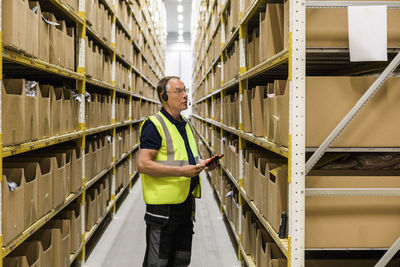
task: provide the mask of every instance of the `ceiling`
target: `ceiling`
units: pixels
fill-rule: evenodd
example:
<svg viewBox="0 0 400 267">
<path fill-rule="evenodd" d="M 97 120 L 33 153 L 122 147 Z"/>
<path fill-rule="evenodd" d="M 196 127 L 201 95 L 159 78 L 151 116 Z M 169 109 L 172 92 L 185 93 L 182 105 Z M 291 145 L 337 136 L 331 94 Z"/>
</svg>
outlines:
<svg viewBox="0 0 400 267">
<path fill-rule="evenodd" d="M 178 21 L 177 17 L 178 17 L 177 5 L 180 4 L 183 6 L 183 29 L 185 33 L 188 33 L 191 31 L 191 16 L 192 4 L 192 0 L 165 0 L 166 13 L 167 21 L 167 32 L 170 33 L 177 33 L 178 31 Z M 168 34 L 170 35 L 166 39 L 175 38 L 176 34 Z M 184 36 L 185 41 L 189 41 L 191 40 L 186 40 L 186 34 Z"/>
</svg>

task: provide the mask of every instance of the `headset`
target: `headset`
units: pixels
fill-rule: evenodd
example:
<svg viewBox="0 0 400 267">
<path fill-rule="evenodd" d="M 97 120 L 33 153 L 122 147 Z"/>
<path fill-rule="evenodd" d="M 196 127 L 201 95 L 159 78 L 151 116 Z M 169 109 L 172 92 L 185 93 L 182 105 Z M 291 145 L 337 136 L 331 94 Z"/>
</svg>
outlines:
<svg viewBox="0 0 400 267">
<path fill-rule="evenodd" d="M 176 76 L 167 76 L 165 79 L 165 80 L 162 85 L 163 93 L 161 95 L 161 99 L 166 102 L 168 101 L 168 95 L 166 91 L 166 86 L 169 80 L 173 78 L 180 78 Z"/>
<path fill-rule="evenodd" d="M 173 78 L 180 79 L 180 77 L 176 76 L 166 76 L 161 88 L 162 88 L 161 99 L 166 102 L 168 101 L 168 95 L 166 90 L 166 86 L 169 80 Z M 188 98 L 188 104 L 191 105 L 191 102 Z"/>
</svg>

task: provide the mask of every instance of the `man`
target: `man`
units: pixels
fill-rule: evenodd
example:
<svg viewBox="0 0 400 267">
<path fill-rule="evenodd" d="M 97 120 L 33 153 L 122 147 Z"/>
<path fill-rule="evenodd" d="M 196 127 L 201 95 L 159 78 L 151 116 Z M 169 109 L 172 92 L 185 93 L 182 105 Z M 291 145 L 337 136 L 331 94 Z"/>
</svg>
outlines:
<svg viewBox="0 0 400 267">
<path fill-rule="evenodd" d="M 157 93 L 162 105 L 161 111 L 154 115 L 149 117 L 141 124 L 140 133 L 140 148 L 137 160 L 138 169 L 141 174 L 144 199 L 146 203 L 145 221 L 147 226 L 146 231 L 146 251 L 143 266 L 148 267 L 188 266 L 190 262 L 193 228 L 195 197 L 199 198 L 201 193 L 199 173 L 207 167 L 203 163 L 199 158 L 193 130 L 189 122 L 181 115 L 181 111 L 186 110 L 188 106 L 188 90 L 178 76 L 168 76 L 161 79 L 157 87 Z M 207 168 L 212 169 L 216 164 Z"/>
</svg>

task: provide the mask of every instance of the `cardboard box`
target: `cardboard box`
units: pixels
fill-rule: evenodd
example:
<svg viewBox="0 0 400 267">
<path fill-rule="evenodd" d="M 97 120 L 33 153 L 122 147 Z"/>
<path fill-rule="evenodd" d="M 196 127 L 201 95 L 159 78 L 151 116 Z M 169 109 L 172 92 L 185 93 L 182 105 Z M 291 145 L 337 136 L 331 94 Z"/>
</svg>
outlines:
<svg viewBox="0 0 400 267">
<path fill-rule="evenodd" d="M 256 246 L 257 249 L 256 254 L 256 266 L 285 267 L 287 263 L 285 257 L 278 247 L 273 241 L 273 240 L 267 233 L 264 229 L 260 229 L 257 231 Z"/>
<path fill-rule="evenodd" d="M 284 37 L 283 39 L 284 21 L 284 9 L 283 4 L 275 4 L 269 3 L 267 5 L 265 13 L 260 13 L 260 46 L 259 48 L 260 62 L 270 58 L 278 53 L 283 50 L 283 45 Z"/>
<path fill-rule="evenodd" d="M 254 54 L 254 66 L 258 65 L 260 62 L 260 57 L 259 53 L 260 49 L 260 40 L 259 29 L 257 28 L 255 28 L 253 32 L 253 36 L 254 48 L 253 52 Z"/>
<path fill-rule="evenodd" d="M 24 229 L 26 229 L 31 225 L 38 219 L 37 214 L 37 184 L 40 177 L 40 170 L 37 163 L 30 163 L 6 162 L 4 166 L 4 170 L 6 174 L 13 175 L 18 175 L 21 173 L 22 177 L 22 181 L 24 190 L 23 205 Z"/>
<path fill-rule="evenodd" d="M 23 157 L 19 157 L 7 158 L 5 165 L 14 166 L 11 164 L 20 164 L 31 165 L 35 163 L 36 167 L 37 185 L 37 218 L 40 218 L 46 214 L 52 209 L 52 180 L 53 168 L 52 163 L 50 158 L 33 156 L 27 155 Z"/>
<path fill-rule="evenodd" d="M 252 98 L 251 102 L 252 108 L 251 107 L 252 114 L 251 119 L 252 117 L 252 132 L 254 136 L 262 137 L 264 133 L 263 130 L 263 105 L 264 93 L 268 87 L 264 86 L 258 86 L 252 89 Z"/>
<path fill-rule="evenodd" d="M 75 203 L 72 203 L 72 204 L 68 206 L 66 210 L 61 211 L 57 216 L 58 219 L 67 220 L 69 221 L 70 225 L 70 254 L 74 254 L 79 248 L 81 244 L 81 228 L 82 218 L 80 212 L 80 208 L 79 204 Z"/>
<path fill-rule="evenodd" d="M 105 208 L 103 206 L 104 201 L 103 200 L 103 189 L 102 184 L 99 184 L 96 188 L 96 189 L 98 193 L 97 198 L 96 215 L 96 221 L 97 221 L 101 218 L 102 218 Z"/>
<path fill-rule="evenodd" d="M 25 104 L 25 141 L 32 141 L 37 140 L 39 135 L 38 122 L 38 115 L 39 111 L 38 104 L 39 95 L 38 95 L 40 90 L 38 84 L 36 83 L 37 84 L 33 87 L 28 90 L 30 90 L 36 92 L 36 95 L 26 95 Z M 26 88 L 26 83 L 27 81 L 23 79 L 18 79 L 20 80 L 15 80 L 15 82 L 20 84 L 20 85 L 24 91 L 29 88 Z"/>
<path fill-rule="evenodd" d="M 49 87 L 50 95 L 50 132 L 51 136 L 54 136 L 62 133 L 64 130 L 63 123 L 62 125 L 63 112 L 62 108 L 63 98 L 62 88 L 58 87 L 54 87 L 50 85 L 43 85 Z"/>
<path fill-rule="evenodd" d="M 73 10 L 78 11 L 78 4 L 77 0 L 64 0 Z"/>
<path fill-rule="evenodd" d="M 87 180 L 88 181 L 92 179 L 94 174 L 93 171 L 94 163 L 93 152 L 93 148 L 89 140 L 87 140 L 85 148 L 85 176 L 84 176 Z"/>
<path fill-rule="evenodd" d="M 65 50 L 64 36 L 65 22 L 61 21 L 57 21 L 57 20 L 53 14 L 48 12 L 43 12 L 43 15 L 48 21 L 56 23 L 60 23 L 60 25 L 58 26 L 50 24 L 49 25 L 49 63 L 54 64 L 59 66 L 63 66 L 65 65 L 65 61 L 64 48 Z"/>
<path fill-rule="evenodd" d="M 37 58 L 38 58 L 39 54 L 39 19 L 41 19 L 38 12 L 33 12 L 32 9 L 32 5 L 27 1 L 25 2 L 29 3 L 26 8 L 26 40 L 27 42 L 26 47 L 26 51 L 27 55 Z"/>
<path fill-rule="evenodd" d="M 241 215 L 242 225 L 242 243 L 244 250 L 246 254 L 250 254 L 250 245 L 251 247 L 250 240 L 250 228 L 252 215 L 251 211 L 246 211 L 245 213 Z"/>
<path fill-rule="evenodd" d="M 29 265 L 26 256 L 6 256 L 3 261 L 4 266 L 7 267 L 29 267 Z"/>
<path fill-rule="evenodd" d="M 270 176 L 270 170 L 277 168 L 280 164 L 278 163 L 271 163 L 270 160 L 264 158 L 260 158 L 259 161 L 259 180 L 260 184 L 256 186 L 256 191 L 258 188 L 259 194 L 258 192 L 260 206 L 260 210 L 266 220 L 268 217 L 268 207 L 269 203 L 268 194 L 268 187 Z"/>
<path fill-rule="evenodd" d="M 90 231 L 93 226 L 94 226 L 96 222 L 95 220 L 95 216 L 97 201 L 97 190 L 89 190 L 86 196 L 86 201 L 85 220 L 85 227 L 86 231 Z"/>
<path fill-rule="evenodd" d="M 306 198 L 306 248 L 313 248 L 325 247 L 335 248 L 389 248 L 400 235 L 400 197 L 386 197 L 358 196 L 356 197 L 310 197 Z M 373 171 L 364 172 L 363 171 L 312 171 L 306 178 L 306 188 L 400 188 L 398 172 L 394 172 L 388 173 L 382 170 L 373 172 Z M 397 176 L 381 176 L 388 174 Z"/>
<path fill-rule="evenodd" d="M 40 154 L 40 159 L 47 158 L 51 161 L 52 177 L 52 207 L 55 208 L 62 204 L 66 198 L 68 191 L 69 193 L 70 182 L 71 181 L 67 180 L 66 173 L 67 168 L 66 161 L 66 154 L 61 152 L 52 152 L 50 153 L 45 152 L 38 154 L 38 157 Z"/>
<path fill-rule="evenodd" d="M 4 85 L 2 83 L 2 129 L 4 129 L 3 135 L 3 146 L 8 146 L 25 142 L 25 107 L 26 93 L 24 89 L 21 85 L 21 80 L 15 79 L 3 79 Z"/>
<path fill-rule="evenodd" d="M 5 1 L 2 3 L 3 33 L 3 45 L 17 50 L 26 51 L 27 38 L 27 28 L 26 30 L 27 22 L 28 0 L 16 0 L 12 1 Z"/>
<path fill-rule="evenodd" d="M 66 27 L 66 31 L 64 32 L 65 44 L 65 56 L 64 54 L 65 60 L 65 68 L 66 68 L 73 71 L 75 70 L 75 35 L 74 28 Z"/>
<path fill-rule="evenodd" d="M 38 95 L 38 139 L 51 136 L 50 135 L 50 87 L 48 86 L 44 86 L 40 85 L 38 91 L 37 89 Z"/>
<path fill-rule="evenodd" d="M 52 242 L 53 240 L 52 235 L 52 231 L 47 229 L 45 230 L 41 230 L 41 229 L 35 233 L 31 238 L 31 240 L 38 241 L 40 242 L 42 249 L 41 262 L 41 266 L 44 267 L 52 267 L 53 259 L 54 255 L 53 254 L 53 246 Z"/>
<path fill-rule="evenodd" d="M 50 25 L 45 22 L 42 18 L 42 13 L 40 7 L 39 2 L 35 1 L 33 2 L 29 1 L 29 5 L 31 9 L 35 7 L 37 8 L 38 22 L 38 58 L 46 62 L 49 62 L 49 56 L 50 50 L 49 52 L 50 47 L 49 40 L 50 29 Z"/>
<path fill-rule="evenodd" d="M 280 222 L 282 212 L 285 212 L 288 216 L 288 169 L 288 165 L 283 165 L 270 171 L 268 183 L 268 203 L 267 220 L 278 234 L 279 231 Z"/>
<path fill-rule="evenodd" d="M 75 193 L 79 191 L 82 185 L 82 160 L 81 151 L 80 147 L 72 147 L 70 148 L 63 148 L 58 152 L 62 152 L 66 154 L 66 161 L 71 163 L 69 167 L 67 166 L 70 170 L 67 169 L 67 174 L 69 171 L 70 175 L 66 177 L 70 177 L 69 182 L 70 180 L 69 192 L 71 193 Z M 67 159 L 70 158 L 70 160 Z"/>
<path fill-rule="evenodd" d="M 3 221 L 2 226 L 3 240 L 3 244 L 6 245 L 20 234 L 24 229 L 24 190 L 25 192 L 23 177 L 22 172 L 22 169 L 11 171 L 3 170 L 2 197 L 2 207 Z M 8 186 L 8 182 L 14 182 L 17 186 L 16 190 L 11 191 Z"/>
<path fill-rule="evenodd" d="M 252 94 L 252 90 L 245 90 L 243 91 L 242 110 L 243 130 L 243 131 L 248 133 L 252 132 L 252 113 L 251 106 L 252 108 L 251 102 Z"/>
<path fill-rule="evenodd" d="M 308 77 L 306 81 L 306 147 L 318 147 L 350 110 L 368 88 L 376 79 L 376 77 Z M 400 79 L 393 77 L 389 77 L 377 93 L 371 99 L 336 140 L 331 147 L 395 147 L 400 146 L 400 141 L 398 137 L 400 130 L 393 123 L 397 118 L 400 113 L 400 107 L 395 100 L 400 97 L 400 93 L 397 89 L 400 85 Z M 276 119 L 275 134 L 275 142 L 284 146 L 288 146 L 289 108 L 288 104 L 289 102 L 288 84 L 287 83 L 284 95 L 275 97 L 275 111 L 274 118 Z"/>
<path fill-rule="evenodd" d="M 23 242 L 22 244 L 15 248 L 15 250 L 9 255 L 12 256 L 25 256 L 29 267 L 42 267 L 41 260 L 43 253 L 42 245 L 41 245 L 40 241 L 32 241 L 30 242 Z"/>
<path fill-rule="evenodd" d="M 42 227 L 45 229 L 51 229 L 52 233 L 53 253 L 53 260 L 52 267 L 70 267 L 70 229 L 69 227 L 70 225 L 68 220 L 52 220 Z"/>
<path fill-rule="evenodd" d="M 72 100 L 73 102 L 72 95 L 72 91 L 69 89 L 65 88 L 61 88 L 62 92 L 63 92 L 62 97 L 62 112 L 61 121 L 63 132 L 71 132 L 73 127 L 72 124 L 73 124 L 72 119 L 73 121 L 72 112 Z"/>
</svg>

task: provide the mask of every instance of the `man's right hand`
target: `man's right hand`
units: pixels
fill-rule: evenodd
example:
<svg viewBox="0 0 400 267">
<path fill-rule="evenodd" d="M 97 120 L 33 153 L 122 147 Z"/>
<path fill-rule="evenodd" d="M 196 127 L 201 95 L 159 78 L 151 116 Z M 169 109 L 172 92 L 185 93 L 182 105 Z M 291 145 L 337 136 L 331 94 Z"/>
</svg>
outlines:
<svg viewBox="0 0 400 267">
<path fill-rule="evenodd" d="M 182 176 L 184 176 L 190 178 L 197 176 L 200 172 L 206 168 L 206 166 L 201 164 L 202 165 L 190 165 L 182 166 Z"/>
</svg>

